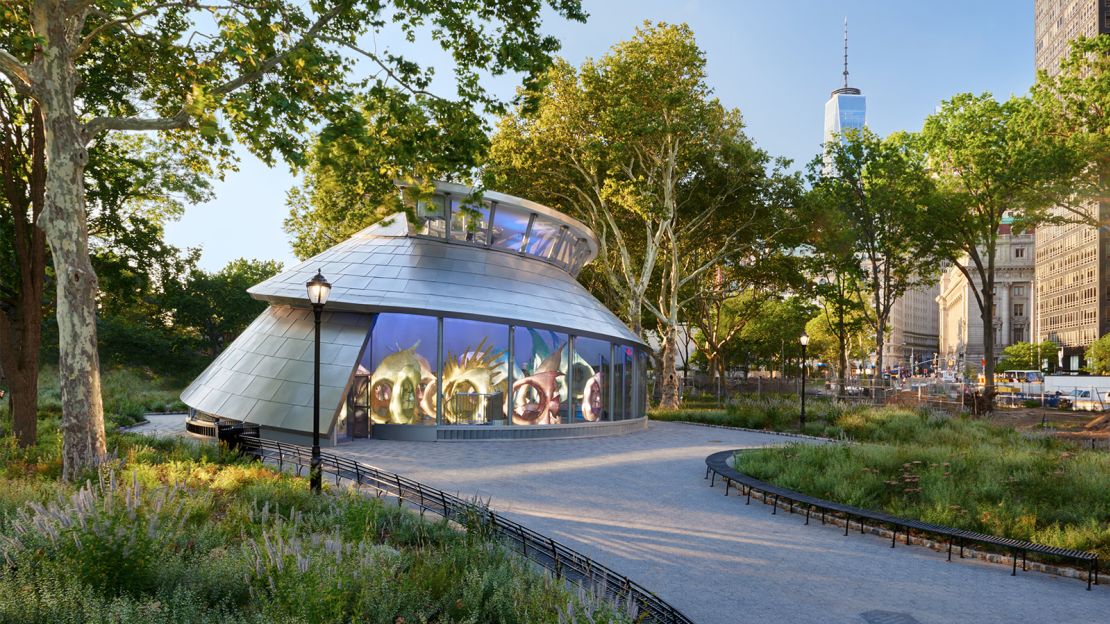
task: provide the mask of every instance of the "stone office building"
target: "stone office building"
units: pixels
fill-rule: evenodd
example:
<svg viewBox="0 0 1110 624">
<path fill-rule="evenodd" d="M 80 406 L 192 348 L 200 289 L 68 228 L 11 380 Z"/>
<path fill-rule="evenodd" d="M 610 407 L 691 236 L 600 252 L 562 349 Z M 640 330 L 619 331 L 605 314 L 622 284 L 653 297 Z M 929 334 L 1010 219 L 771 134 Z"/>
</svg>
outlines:
<svg viewBox="0 0 1110 624">
<path fill-rule="evenodd" d="M 1035 253 L 1037 281 L 1036 340 L 1052 340 L 1064 348 L 1061 366 L 1066 370 L 1079 370 L 1083 363 L 1082 352 L 1087 345 L 1110 331 L 1110 232 L 1085 225 L 1044 226 L 1038 230 Z M 1060 61 L 1067 56 L 1070 41 L 1077 37 L 1110 34 L 1110 0 L 1035 0 L 1034 7 L 1035 64 L 1037 69 L 1053 74 L 1058 72 Z M 1090 215 L 1105 223 L 1110 217 L 1110 202 L 1093 202 L 1087 206 Z"/>
<path fill-rule="evenodd" d="M 1014 233 L 1007 222 L 1000 229 L 996 251 L 994 339 L 996 361 L 1001 357 L 1003 348 L 1011 344 L 1030 341 L 1033 335 L 1033 312 L 1038 297 L 1034 289 L 1034 236 L 1032 232 Z M 975 293 L 981 287 L 974 268 L 970 272 L 975 279 L 971 285 L 957 266 L 953 265 L 947 269 L 941 278 L 937 300 L 939 311 L 939 369 L 962 373 L 968 365 L 977 373 L 981 371 L 985 351 L 983 340 L 982 321 Z"/>
</svg>

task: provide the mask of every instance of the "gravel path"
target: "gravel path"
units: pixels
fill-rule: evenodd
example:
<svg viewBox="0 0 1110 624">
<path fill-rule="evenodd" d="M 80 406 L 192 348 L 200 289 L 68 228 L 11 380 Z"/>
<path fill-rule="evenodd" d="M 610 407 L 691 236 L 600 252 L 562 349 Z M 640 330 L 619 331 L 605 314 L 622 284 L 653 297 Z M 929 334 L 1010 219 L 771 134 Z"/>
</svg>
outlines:
<svg viewBox="0 0 1110 624">
<path fill-rule="evenodd" d="M 711 489 L 704 479 L 704 458 L 715 451 L 784 443 L 781 436 L 653 421 L 647 431 L 620 436 L 571 440 L 433 443 L 363 440 L 336 447 L 337 452 L 466 497 L 489 499 L 491 507 L 602 562 L 655 591 L 700 624 L 747 622 L 798 622 L 894 624 L 1002 623 L 1023 622 L 1090 623 L 1110 621 L 1110 589 L 1103 585 L 1088 593 L 1083 582 L 1030 572 L 1011 577 L 1009 567 L 973 561 L 946 562 L 943 554 L 922 548 L 900 546 L 892 552 L 886 539 L 852 533 L 846 538 L 838 527 L 803 526 L 803 517 L 782 513 L 772 516 L 770 507 L 734 496 L 724 497 L 722 485 Z M 145 428 L 152 433 L 170 432 L 168 420 Z"/>
</svg>

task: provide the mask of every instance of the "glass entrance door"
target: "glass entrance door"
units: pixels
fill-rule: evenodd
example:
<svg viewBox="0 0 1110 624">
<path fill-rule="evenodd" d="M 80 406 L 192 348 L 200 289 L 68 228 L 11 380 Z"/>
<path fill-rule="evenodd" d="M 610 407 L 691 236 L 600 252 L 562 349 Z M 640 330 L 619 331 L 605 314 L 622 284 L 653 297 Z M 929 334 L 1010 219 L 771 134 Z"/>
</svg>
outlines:
<svg viewBox="0 0 1110 624">
<path fill-rule="evenodd" d="M 370 398 L 369 393 L 370 379 L 369 375 L 356 374 L 348 398 L 348 417 L 347 421 L 348 435 L 352 438 L 369 438 L 369 422 Z"/>
</svg>

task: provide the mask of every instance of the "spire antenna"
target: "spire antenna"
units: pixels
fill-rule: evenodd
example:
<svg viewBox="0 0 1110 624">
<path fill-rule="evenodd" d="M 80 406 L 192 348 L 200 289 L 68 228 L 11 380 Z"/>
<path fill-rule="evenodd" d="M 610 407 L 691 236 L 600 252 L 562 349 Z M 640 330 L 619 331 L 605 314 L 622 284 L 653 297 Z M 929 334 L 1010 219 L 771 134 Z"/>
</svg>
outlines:
<svg viewBox="0 0 1110 624">
<path fill-rule="evenodd" d="M 844 87 L 848 89 L 848 78 L 849 74 L 848 69 L 848 20 L 845 16 L 844 25 L 844 68 L 843 72 L 844 82 Z"/>
</svg>

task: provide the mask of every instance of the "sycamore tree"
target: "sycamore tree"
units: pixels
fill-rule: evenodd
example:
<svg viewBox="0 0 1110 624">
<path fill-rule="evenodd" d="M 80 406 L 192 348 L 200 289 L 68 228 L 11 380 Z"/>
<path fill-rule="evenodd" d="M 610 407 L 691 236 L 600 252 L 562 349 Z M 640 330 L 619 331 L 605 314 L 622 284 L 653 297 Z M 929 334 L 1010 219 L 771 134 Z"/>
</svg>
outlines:
<svg viewBox="0 0 1110 624">
<path fill-rule="evenodd" d="M 801 203 L 804 217 L 809 229 L 801 254 L 805 272 L 808 277 L 807 290 L 820 304 L 818 318 L 824 331 L 835 343 L 834 351 L 824 350 L 825 356 L 832 355 L 838 383 L 838 396 L 842 396 L 846 385 L 851 344 L 867 323 L 866 300 L 858 296 L 865 279 L 863 265 L 857 254 L 855 235 L 850 226 L 847 215 L 839 209 L 837 196 L 827 186 L 815 185 L 806 194 Z"/>
<path fill-rule="evenodd" d="M 949 254 L 942 240 L 934 234 L 925 215 L 926 200 L 931 195 L 931 183 L 919 151 L 912 148 L 906 135 L 899 133 L 883 139 L 866 128 L 849 131 L 824 145 L 825 154 L 810 164 L 810 175 L 814 188 L 814 195 L 822 198 L 824 209 L 839 212 L 838 224 L 846 230 L 851 252 L 859 261 L 862 275 L 854 283 L 867 321 L 873 333 L 877 357 L 876 368 L 883 371 L 883 353 L 890 315 L 895 303 L 910 290 L 936 281 L 942 260 Z"/>
<path fill-rule="evenodd" d="M 1038 343 L 1019 342 L 1008 345 L 1003 350 L 1002 356 L 996 368 L 1000 370 L 1042 370 L 1042 366 L 1047 360 L 1048 366 L 1047 370 L 1055 369 L 1056 356 L 1059 346 L 1051 340 Z"/>
<path fill-rule="evenodd" d="M 943 103 L 938 112 L 928 118 L 919 138 L 937 189 L 931 195 L 926 213 L 929 225 L 950 251 L 949 259 L 969 283 L 982 321 L 985 368 L 985 394 L 994 397 L 996 303 L 994 297 L 998 243 L 1004 217 L 1011 221 L 1014 232 L 1046 224 L 1058 224 L 1088 218 L 1076 190 L 1082 174 L 1087 170 L 1086 156 L 1070 142 L 1042 131 L 1043 116 L 1030 98 L 1013 98 L 1001 103 L 989 95 L 960 94 Z"/>
<path fill-rule="evenodd" d="M 1085 355 L 1086 363 L 1085 370 L 1090 373 L 1096 375 L 1106 375 L 1110 374 L 1110 334 L 1105 334 L 1090 344 L 1085 351 Z"/>
<path fill-rule="evenodd" d="M 759 239 L 748 225 L 762 221 L 769 194 L 762 192 L 770 159 L 745 136 L 739 111 L 725 109 L 712 95 L 705 76 L 705 59 L 688 26 L 645 23 L 631 40 L 617 44 L 600 60 L 586 60 L 579 69 L 557 62 L 525 105 L 500 120 L 485 168 L 486 185 L 543 202 L 585 221 L 599 237 L 599 265 L 611 291 L 621 303 L 618 310 L 635 332 L 645 335 L 645 312 L 653 319 L 661 337 L 662 406 L 675 406 L 679 396 L 674 366 L 684 291 L 727 258 L 740 256 Z"/>
<path fill-rule="evenodd" d="M 241 258 L 232 261 L 218 271 L 212 273 L 195 268 L 182 280 L 169 286 L 166 299 L 172 313 L 172 321 L 177 330 L 185 333 L 196 343 L 198 350 L 209 357 L 215 357 L 268 306 L 265 302 L 253 299 L 246 291 L 251 287 L 281 272 L 282 264 L 276 261 L 250 260 Z"/>
<path fill-rule="evenodd" d="M 400 50 L 380 50 L 363 42 L 386 28 L 398 29 L 409 43 L 426 34 L 453 58 L 457 106 L 500 110 L 499 102 L 481 87 L 480 73 L 520 72 L 533 79 L 546 67 L 558 41 L 539 33 L 541 8 L 546 4 L 566 18 L 584 19 L 578 0 L 496 0 L 486 3 L 430 3 L 327 0 L 305 3 L 288 0 L 242 1 L 33 0 L 3 6 L 0 13 L 14 35 L 0 46 L 0 72 L 18 93 L 34 101 L 42 118 L 45 153 L 44 206 L 39 218 L 56 272 L 64 475 L 70 477 L 106 456 L 96 332 L 97 277 L 90 262 L 85 181 L 89 147 L 113 132 L 162 131 L 185 154 L 228 158 L 233 139 L 270 164 L 277 155 L 295 164 L 303 161 L 302 137 L 319 120 L 352 118 L 348 105 L 356 94 L 377 88 L 427 95 L 434 71 L 410 61 Z M 374 72 L 362 79 L 350 76 L 356 62 L 365 62 Z"/>
<path fill-rule="evenodd" d="M 795 351 L 807 322 L 817 310 L 811 298 L 797 294 L 785 295 L 780 291 L 764 299 L 760 304 L 753 318 L 749 319 L 731 347 L 725 350 L 728 358 L 743 360 L 748 368 L 762 364 L 769 370 L 783 367 L 784 351 Z"/>
</svg>

